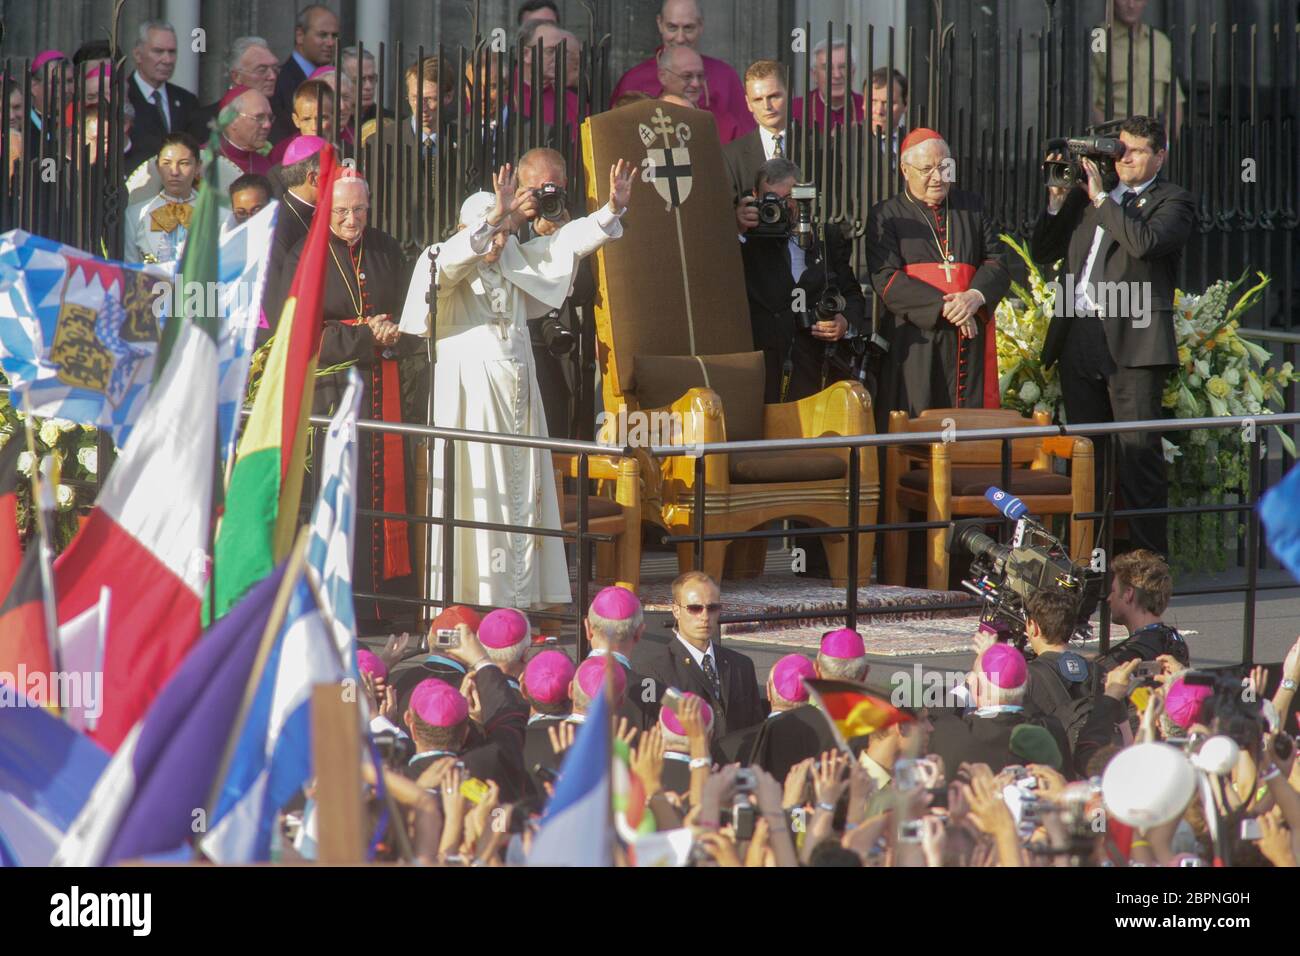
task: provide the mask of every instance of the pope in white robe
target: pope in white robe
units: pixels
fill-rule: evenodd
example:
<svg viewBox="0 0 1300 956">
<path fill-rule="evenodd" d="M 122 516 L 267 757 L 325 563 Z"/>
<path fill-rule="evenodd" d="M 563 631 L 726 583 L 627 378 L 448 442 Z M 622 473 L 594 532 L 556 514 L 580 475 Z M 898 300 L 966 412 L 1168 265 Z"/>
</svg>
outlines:
<svg viewBox="0 0 1300 956">
<path fill-rule="evenodd" d="M 496 195 L 482 192 L 469 197 L 460 208 L 460 231 L 437 248 L 436 364 L 433 374 L 435 425 L 505 435 L 547 437 L 546 423 L 526 321 L 560 307 L 570 293 L 579 260 L 622 234 L 621 218 L 629 200 L 633 167 L 621 161 L 610 170 L 610 202 L 593 214 L 570 222 L 552 234 L 521 243 L 512 233 L 522 222 L 516 211 L 528 200 L 526 192 L 516 195 L 515 176 L 507 164 L 496 177 Z M 517 526 L 518 532 L 455 529 L 452 592 L 454 602 L 525 609 L 568 603 L 571 598 L 563 538 L 526 534 L 527 528 L 561 529 L 551 455 L 547 450 L 460 441 L 455 447 L 454 515 L 457 519 Z M 416 266 L 399 325 L 404 332 L 427 335 L 429 269 Z M 442 527 L 434 524 L 430 557 L 431 595 L 439 599 L 443 589 Z M 444 505 L 444 441 L 436 441 L 432 475 L 434 517 L 442 517 Z"/>
</svg>

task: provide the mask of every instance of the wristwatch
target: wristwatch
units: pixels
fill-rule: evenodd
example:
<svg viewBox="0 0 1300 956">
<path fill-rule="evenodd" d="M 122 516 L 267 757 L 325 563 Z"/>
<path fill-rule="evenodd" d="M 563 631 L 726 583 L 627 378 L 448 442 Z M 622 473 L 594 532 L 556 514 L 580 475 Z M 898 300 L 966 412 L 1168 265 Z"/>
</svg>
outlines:
<svg viewBox="0 0 1300 956">
<path fill-rule="evenodd" d="M 1104 192 L 1097 195 L 1092 202 L 1093 202 L 1094 207 L 1099 209 L 1109 194 Z"/>
<path fill-rule="evenodd" d="M 1298 686 L 1297 681 L 1291 678 L 1287 677 L 1282 680 L 1280 685 L 1281 689 L 1292 691 L 1296 691 Z"/>
</svg>

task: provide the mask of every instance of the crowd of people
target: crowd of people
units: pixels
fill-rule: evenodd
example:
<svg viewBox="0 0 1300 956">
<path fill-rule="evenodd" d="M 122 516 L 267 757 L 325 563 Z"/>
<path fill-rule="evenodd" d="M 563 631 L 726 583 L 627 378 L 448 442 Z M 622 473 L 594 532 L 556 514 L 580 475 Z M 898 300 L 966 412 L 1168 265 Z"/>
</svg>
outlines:
<svg viewBox="0 0 1300 956">
<path fill-rule="evenodd" d="M 418 648 L 407 634 L 358 653 L 389 790 L 403 807 L 381 841 L 391 856 L 445 864 L 499 865 L 526 861 L 548 801 L 564 778 L 566 756 L 601 694 L 633 782 L 622 810 L 632 831 L 616 863 L 716 866 L 1296 866 L 1300 777 L 1293 739 L 1285 730 L 1300 673 L 1300 641 L 1289 651 L 1271 700 L 1264 668 L 1230 676 L 1196 668 L 1187 641 L 1161 618 L 1171 591 L 1169 568 L 1157 555 L 1138 550 L 1118 560 L 1109 605 L 1130 636 L 1099 658 L 1087 661 L 1068 647 L 1074 609 L 1056 593 L 1029 602 L 1025 651 L 982 630 L 973 639 L 974 658 L 967 672 L 934 683 L 917 669 L 871 664 L 861 635 L 847 628 L 826 632 L 815 655 L 789 654 L 776 661 L 761 688 L 751 661 L 719 641 L 720 587 L 701 572 L 688 572 L 673 582 L 673 633 L 649 636 L 638 596 L 616 585 L 596 594 L 585 620 L 590 656 L 578 661 L 550 640 L 534 641 L 527 617 L 511 607 L 480 615 L 461 605 L 445 609 Z M 311 805 L 285 815 L 284 854 L 312 853 Z M 848 723 L 825 701 L 843 688 L 860 690 L 870 723 Z M 1191 784 L 1193 772 L 1209 776 L 1213 800 Z M 655 835 L 688 834 L 670 853 Z"/>
<path fill-rule="evenodd" d="M 610 693 L 636 796 L 631 826 L 640 834 L 690 832 L 686 861 L 698 865 L 1194 865 L 1214 861 L 1295 866 L 1300 780 L 1286 723 L 1300 670 L 1300 644 L 1290 652 L 1271 702 L 1260 671 L 1238 681 L 1195 669 L 1187 642 L 1161 619 L 1171 591 L 1162 518 L 1132 522 L 1134 550 L 1112 562 L 1111 613 L 1130 638 L 1091 662 L 1069 648 L 1076 608 L 1068 597 L 1046 593 L 1028 601 L 1023 650 L 981 630 L 968 674 L 937 699 L 913 674 L 873 672 L 862 637 L 848 628 L 826 633 L 816 656 L 786 655 L 759 686 L 752 660 L 719 642 L 720 586 L 698 571 L 673 582 L 674 634 L 647 638 L 640 599 L 618 586 L 599 593 L 585 618 L 592 656 L 577 662 L 557 646 L 535 646 L 527 613 L 567 604 L 571 597 L 559 538 L 460 528 L 455 570 L 430 567 L 433 594 L 451 572 L 457 601 L 500 610 L 443 609 L 418 648 L 405 638 L 357 652 L 394 796 L 408 812 L 389 821 L 384 852 L 429 862 L 501 864 L 526 860 L 542 811 L 594 700 Z M 609 203 L 587 216 L 542 214 L 547 189 L 567 200 L 565 142 L 494 161 L 493 189 L 460 198 L 459 231 L 414 258 L 370 221 L 371 183 L 351 172 L 323 194 L 321 157 L 331 144 L 345 157 L 381 142 L 406 152 L 408 173 L 455 141 L 441 121 L 458 85 L 450 65 L 428 57 L 405 68 L 406 116 L 381 107 L 373 55 L 342 49 L 338 16 L 315 4 L 298 13 L 292 52 L 282 61 L 262 37 L 240 37 L 228 53 L 229 90 L 209 105 L 174 83 L 176 31 L 159 20 L 140 25 L 125 86 L 126 262 L 176 262 L 182 255 L 214 120 L 220 137 L 218 180 L 229 197 L 228 229 L 279 200 L 258 341 L 272 338 L 312 221 L 323 202 L 330 230 L 320 367 L 363 371 L 363 418 L 397 421 L 433 298 L 436 302 L 435 424 L 515 435 L 567 434 L 552 332 L 542 330 L 592 285 L 581 260 L 623 233 L 634 169 L 621 160 L 609 170 Z M 711 112 L 723 149 L 756 351 L 764 353 L 767 403 L 793 402 L 844 378 L 865 382 L 879 411 L 997 405 L 994 309 L 1011 282 L 1008 262 L 978 193 L 953 187 L 951 149 L 937 130 L 906 128 L 909 82 L 899 71 L 874 70 L 859 93 L 846 44 L 825 42 L 811 51 L 813 89 L 793 100 L 782 64 L 761 58 L 742 73 L 700 51 L 705 21 L 695 0 L 664 0 L 657 24 L 664 46 L 618 80 L 611 109 L 654 98 Z M 1161 118 L 1137 115 L 1118 127 L 1125 150 L 1112 183 L 1091 163 L 1079 188 L 1050 192 L 1031 241 L 1036 253 L 1089 280 L 1154 284 L 1149 321 L 1108 313 L 1082 282 L 1076 313 L 1104 321 L 1054 323 L 1048 344 L 1058 357 L 1071 422 L 1159 417 L 1160 384 L 1171 363 L 1173 275 L 1192 226 L 1190 196 L 1158 178 L 1169 144 Z M 836 228 L 812 237 L 760 228 L 773 206 L 795 223 L 804 173 L 790 158 L 792 117 L 819 124 L 870 123 L 884 163 L 904 187 L 870 212 L 864 274 L 854 273 L 847 238 Z M 547 452 L 489 445 L 460 455 L 456 483 L 459 516 L 521 529 L 560 526 Z M 517 12 L 527 78 L 535 43 L 544 51 L 540 97 L 523 82 L 507 94 L 469 66 L 497 123 L 514 109 L 577 117 L 580 43 L 549 0 L 528 0 Z M 83 70 L 85 96 L 103 97 L 118 56 L 92 43 L 70 58 L 49 50 L 32 59 L 29 112 L 9 101 L 10 155 L 46 155 Z M 353 586 L 372 595 L 413 591 L 412 538 L 402 520 L 358 517 Z M 407 453 L 398 434 L 362 435 L 357 499 L 363 509 L 389 514 L 413 511 Z M 1120 488 L 1130 508 L 1163 508 L 1166 496 L 1157 435 L 1138 432 L 1118 443 Z M 1131 755 L 1159 745 L 1222 783 L 1210 804 Z M 850 738 L 814 690 L 827 680 L 858 689 L 874 724 Z M 346 384 L 340 372 L 316 382 L 315 412 L 330 413 Z M 381 633 L 390 616 L 382 601 L 357 602 L 361 633 Z M 102 112 L 90 110 L 76 144 L 103 150 Z M 291 815 L 295 852 L 311 855 L 311 812 Z M 1200 754 L 1224 738 L 1234 747 L 1232 763 L 1212 773 Z M 1138 24 L 1140 2 L 1115 7 Z M 885 307 L 873 325 L 867 290 Z"/>
</svg>

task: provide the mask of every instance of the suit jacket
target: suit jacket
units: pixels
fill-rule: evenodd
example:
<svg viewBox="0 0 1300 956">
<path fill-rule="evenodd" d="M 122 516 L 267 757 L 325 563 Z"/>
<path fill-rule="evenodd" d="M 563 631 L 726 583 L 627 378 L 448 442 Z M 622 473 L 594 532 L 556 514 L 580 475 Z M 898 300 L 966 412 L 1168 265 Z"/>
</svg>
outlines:
<svg viewBox="0 0 1300 956">
<path fill-rule="evenodd" d="M 740 197 L 754 189 L 756 176 L 766 160 L 759 132 L 756 128 L 723 146 L 723 156 L 732 184 L 733 202 L 738 202 Z"/>
<path fill-rule="evenodd" d="M 714 710 L 713 740 L 720 739 L 732 731 L 759 723 L 764 716 L 753 662 L 745 655 L 720 645 L 716 639 L 712 646 L 722 688 L 722 700 L 718 699 L 702 669 L 675 633 L 666 644 L 643 641 L 637 646 L 643 653 L 636 662 L 646 677 L 650 678 L 655 704 L 659 704 L 666 689 L 672 687 L 697 694 L 705 699 Z"/>
<path fill-rule="evenodd" d="M 543 716 L 527 724 L 524 733 L 523 765 L 527 773 L 532 776 L 537 765 L 558 772 L 564 755 L 555 753 L 550 743 L 548 728 L 565 722 L 564 716 Z"/>
<path fill-rule="evenodd" d="M 281 205 L 273 232 L 267 274 L 262 303 L 262 310 L 267 322 L 267 329 L 259 329 L 256 339 L 258 347 L 274 333 L 293 278 L 293 270 L 290 266 L 291 255 L 297 246 L 304 241 L 316 208 L 286 191 L 279 198 Z"/>
<path fill-rule="evenodd" d="M 793 401 L 821 390 L 822 367 L 826 357 L 826 343 L 813 337 L 810 331 L 798 327 L 793 305 L 795 289 L 802 290 L 808 314 L 813 312 L 827 279 L 847 300 L 843 313 L 849 325 L 849 336 L 863 336 L 869 332 L 864 294 L 850 263 L 850 246 L 839 227 L 832 225 L 825 230 L 825 256 L 817 239 L 806 253 L 806 268 L 797 283 L 793 276 L 788 242 L 782 240 L 749 238 L 741 247 L 754 347 L 767 353 L 765 401 L 780 402 L 780 376 L 787 351 L 793 364 L 791 385 L 786 400 Z M 847 367 L 850 344 L 845 338 L 834 351 Z M 828 375 L 828 383 L 846 376 L 839 372 Z"/>
<path fill-rule="evenodd" d="M 133 72 L 126 80 L 128 98 L 136 112 L 131 131 L 131 149 L 126 155 L 128 166 L 132 166 L 155 155 L 168 132 L 159 113 L 159 109 L 144 98 Z M 163 86 L 170 114 L 170 132 L 192 131 L 192 117 L 200 108 L 197 98 L 187 90 L 168 82 Z M 207 140 L 206 133 L 200 141 L 205 144 Z"/>
<path fill-rule="evenodd" d="M 826 716 L 814 706 L 806 704 L 767 718 L 762 725 L 749 757 L 749 762 L 769 772 L 780 782 L 784 781 L 791 767 L 802 761 L 838 747 Z"/>
<path fill-rule="evenodd" d="M 519 692 L 510 686 L 499 667 L 484 667 L 478 672 L 477 685 L 482 706 L 482 723 L 458 757 L 465 764 L 467 775 L 486 781 L 494 780 L 499 784 L 502 802 L 512 802 L 522 798 L 529 791 L 523 765 L 524 730 L 527 718 L 528 708 Z M 438 755 L 427 758 L 412 761 L 405 770 L 405 775 L 415 780 Z"/>
<path fill-rule="evenodd" d="M 271 106 L 275 119 L 271 132 L 268 138 L 271 143 L 276 143 L 298 133 L 292 122 L 293 96 L 299 85 L 305 81 L 306 75 L 291 52 L 280 68 L 271 102 Z"/>
<path fill-rule="evenodd" d="M 1083 271 L 1099 224 L 1106 230 L 1092 275 L 1104 281 L 1128 284 L 1130 289 L 1150 289 L 1150 313 L 1140 327 L 1129 314 L 1105 317 L 1102 325 L 1114 364 L 1125 367 L 1177 365 L 1177 348 L 1173 320 L 1173 299 L 1180 257 L 1195 225 L 1195 204 L 1189 192 L 1179 186 L 1157 179 L 1127 208 L 1108 198 L 1099 209 L 1090 203 L 1083 188 L 1072 190 L 1055 217 L 1044 209 L 1036 223 L 1031 239 L 1031 253 L 1037 262 L 1052 262 L 1064 256 L 1063 272 L 1080 285 L 1088 278 Z M 1066 308 L 1051 319 L 1042 354 L 1044 366 L 1049 368 L 1065 351 L 1072 319 L 1067 313 L 1073 308 Z M 1064 279 L 1061 283 L 1066 295 L 1072 294 Z"/>
<path fill-rule="evenodd" d="M 995 774 L 1008 765 L 1026 762 L 1012 754 L 1008 746 L 1013 729 L 1023 723 L 1034 723 L 1043 726 L 1052 734 L 1063 757 L 1063 766 L 1069 768 L 1071 764 L 1070 750 L 1065 733 L 1059 722 L 1054 717 L 1038 717 L 1031 719 L 1022 711 L 1002 712 L 986 717 L 976 716 L 972 711 L 961 715 L 951 710 L 931 710 L 933 729 L 929 742 L 929 751 L 942 757 L 946 768 L 958 768 L 962 762 L 986 763 Z"/>
<path fill-rule="evenodd" d="M 206 144 L 211 134 L 210 124 L 216 119 L 220 112 L 220 104 L 219 100 L 210 104 L 197 107 L 190 115 L 189 132 L 202 144 Z"/>
</svg>

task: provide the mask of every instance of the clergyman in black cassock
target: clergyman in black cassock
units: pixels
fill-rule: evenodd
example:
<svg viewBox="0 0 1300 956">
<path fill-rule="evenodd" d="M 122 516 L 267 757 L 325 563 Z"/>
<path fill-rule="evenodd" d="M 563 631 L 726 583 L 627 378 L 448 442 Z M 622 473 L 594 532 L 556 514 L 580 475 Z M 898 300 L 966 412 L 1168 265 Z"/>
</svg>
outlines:
<svg viewBox="0 0 1300 956">
<path fill-rule="evenodd" d="M 901 168 L 907 183 L 897 195 L 872 207 L 867 226 L 867 260 L 873 286 L 885 305 L 882 329 L 890 344 L 877 403 L 882 426 L 890 410 L 903 409 L 912 417 L 929 408 L 999 406 L 994 310 L 1010 284 L 1003 247 L 978 195 L 951 187 L 949 172 L 953 167 L 946 143 L 932 130 L 917 129 L 903 141 Z"/>
<path fill-rule="evenodd" d="M 324 322 L 318 366 L 321 370 L 353 362 L 361 374 L 364 387 L 360 418 L 389 421 L 401 421 L 401 389 L 397 357 L 420 350 L 418 337 L 396 334 L 396 324 L 390 325 L 395 341 L 382 345 L 367 318 L 399 316 L 412 268 L 395 239 L 365 224 L 365 217 L 345 217 L 341 224 L 332 207 L 320 211 L 331 216 L 331 232 L 325 273 L 323 303 Z M 405 521 L 378 519 L 356 515 L 353 584 L 357 592 L 409 594 L 413 583 L 409 529 Z M 405 449 L 400 435 L 359 431 L 358 509 L 409 513 Z M 344 396 L 348 368 L 316 378 L 313 414 L 330 415 Z M 370 600 L 355 602 L 359 628 L 366 631 L 388 620 L 402 609 Z M 342 201 L 337 187 L 332 206 L 359 204 L 359 188 L 346 189 Z M 306 240 L 296 245 L 284 267 L 293 275 Z M 340 229 L 352 242 L 339 236 Z"/>
</svg>

